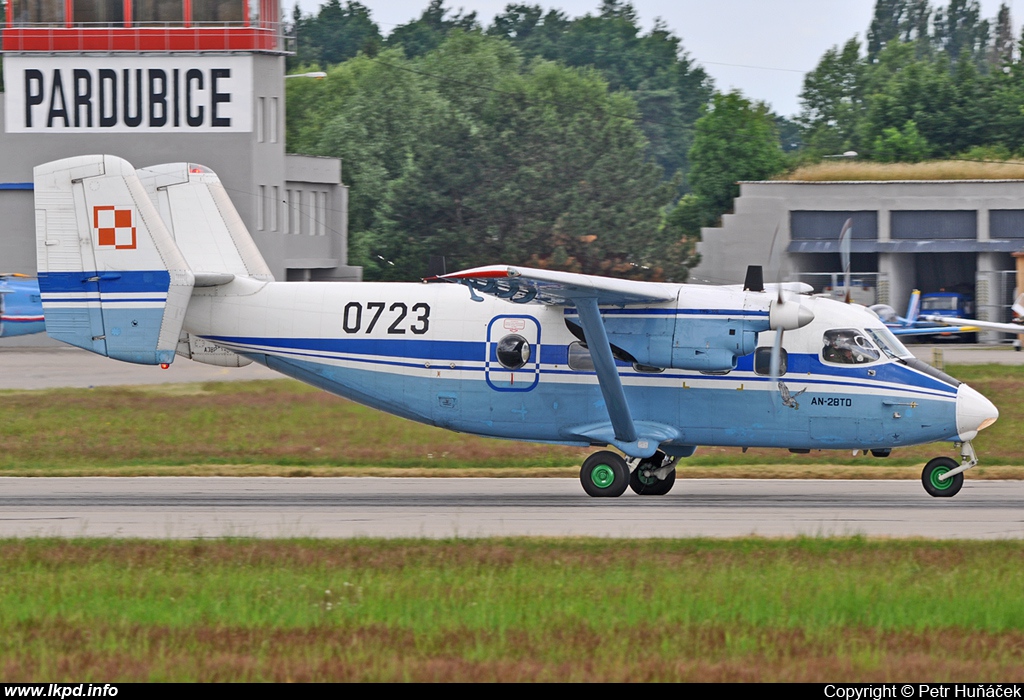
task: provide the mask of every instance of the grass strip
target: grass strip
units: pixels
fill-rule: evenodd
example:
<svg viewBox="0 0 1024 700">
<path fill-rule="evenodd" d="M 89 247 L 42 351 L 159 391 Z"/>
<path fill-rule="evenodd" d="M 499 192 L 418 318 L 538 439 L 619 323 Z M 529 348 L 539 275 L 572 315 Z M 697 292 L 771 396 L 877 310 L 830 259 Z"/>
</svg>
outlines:
<svg viewBox="0 0 1024 700">
<path fill-rule="evenodd" d="M 8 682 L 36 679 L 91 681 L 361 680 L 550 681 L 720 680 L 867 681 L 925 678 L 931 681 L 1002 681 L 1019 678 L 1024 666 L 1024 551 L 1017 542 L 930 542 L 835 538 L 635 541 L 525 538 L 460 541 L 377 541 L 229 540 L 182 542 L 90 540 L 9 540 L 0 542 L 0 672 Z"/>
</svg>

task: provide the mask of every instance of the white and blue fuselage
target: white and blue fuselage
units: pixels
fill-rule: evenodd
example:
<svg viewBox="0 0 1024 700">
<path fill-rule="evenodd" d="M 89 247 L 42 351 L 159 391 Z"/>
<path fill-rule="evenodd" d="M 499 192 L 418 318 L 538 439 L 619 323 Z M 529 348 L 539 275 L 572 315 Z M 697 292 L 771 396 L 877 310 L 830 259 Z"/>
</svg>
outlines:
<svg viewBox="0 0 1024 700">
<path fill-rule="evenodd" d="M 264 283 L 239 279 L 226 286 L 194 293 L 185 322 L 185 329 L 278 371 L 379 410 L 456 431 L 502 438 L 581 445 L 604 443 L 600 427 L 608 423 L 608 410 L 585 346 L 569 328 L 576 316 L 572 307 L 518 303 L 487 297 L 473 303 L 466 287 L 445 284 L 343 283 Z M 873 314 L 860 307 L 825 299 L 801 298 L 816 316 L 809 325 L 785 333 L 785 371 L 774 381 L 765 362 L 757 362 L 772 344 L 774 331 L 762 331 L 756 351 L 739 357 L 733 370 L 662 369 L 636 351 L 653 346 L 650 337 L 673 328 L 694 329 L 700 323 L 756 324 L 767 312 L 743 303 L 744 294 L 733 294 L 736 308 L 699 309 L 687 304 L 688 290 L 708 289 L 683 285 L 675 302 L 601 310 L 611 341 L 632 336 L 635 341 L 628 349 L 638 363 L 615 360 L 634 423 L 659 427 L 662 451 L 686 454 L 696 445 L 759 446 L 799 449 L 884 449 L 943 440 L 970 440 L 980 425 L 970 423 L 985 399 L 965 385 L 913 359 Z M 826 353 L 825 336 L 830 331 L 856 331 L 868 346 L 862 356 L 846 362 Z M 498 358 L 499 343 L 512 334 L 530 344 L 523 366 L 511 370 Z M 783 404 L 778 381 L 797 397 L 796 408 Z"/>
</svg>

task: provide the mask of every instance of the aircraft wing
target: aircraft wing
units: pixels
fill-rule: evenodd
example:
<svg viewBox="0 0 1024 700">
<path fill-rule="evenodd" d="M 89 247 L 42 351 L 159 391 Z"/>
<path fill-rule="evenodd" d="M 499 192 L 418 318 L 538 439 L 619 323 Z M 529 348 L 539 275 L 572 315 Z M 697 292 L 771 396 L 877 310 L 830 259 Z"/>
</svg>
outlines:
<svg viewBox="0 0 1024 700">
<path fill-rule="evenodd" d="M 661 283 L 616 279 L 575 273 L 506 266 L 486 266 L 429 278 L 425 281 L 441 281 L 465 284 L 470 288 L 472 294 L 478 292 L 520 303 L 540 303 L 552 305 L 575 305 L 579 299 L 595 299 L 599 305 L 621 305 L 652 303 L 671 301 L 677 297 L 679 289 L 677 285 Z"/>
<path fill-rule="evenodd" d="M 1020 325 L 1011 323 L 1003 323 L 982 321 L 974 319 L 967 319 L 951 317 L 935 316 L 921 316 L 922 320 L 944 325 L 966 325 L 980 329 L 994 330 L 1014 334 L 1024 334 L 1024 325 Z M 942 332 L 949 332 L 950 329 L 942 328 Z"/>
</svg>

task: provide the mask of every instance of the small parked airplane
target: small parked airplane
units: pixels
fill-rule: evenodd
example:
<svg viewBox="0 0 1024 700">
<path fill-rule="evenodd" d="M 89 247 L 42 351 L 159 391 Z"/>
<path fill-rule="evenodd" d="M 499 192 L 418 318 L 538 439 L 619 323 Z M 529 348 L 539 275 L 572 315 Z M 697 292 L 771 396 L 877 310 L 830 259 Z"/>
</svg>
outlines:
<svg viewBox="0 0 1024 700">
<path fill-rule="evenodd" d="M 0 274 L 0 338 L 38 333 L 44 330 L 44 318 L 38 281 L 21 273 Z"/>
<path fill-rule="evenodd" d="M 921 316 L 921 291 L 916 289 L 912 292 L 908 305 L 906 315 L 902 317 L 897 315 L 890 305 L 882 304 L 876 304 L 869 307 L 886 325 L 895 336 L 935 336 L 940 335 L 949 336 L 964 333 L 973 333 L 979 331 L 979 326 L 972 319 L 962 319 L 945 316 L 941 317 L 958 322 L 954 324 L 938 322 L 928 315 Z"/>
<path fill-rule="evenodd" d="M 978 463 L 971 441 L 998 418 L 998 410 L 979 392 L 914 358 L 876 316 L 863 307 L 800 294 L 807 285 L 763 285 L 759 268 L 751 268 L 744 285 L 720 287 L 630 281 L 547 270 L 494 266 L 441 275 L 423 283 L 275 282 L 216 175 L 202 166 L 180 163 L 137 169 L 113 155 L 94 155 L 49 162 L 34 169 L 39 279 L 49 336 L 121 361 L 168 366 L 177 355 L 224 367 L 256 361 L 282 373 L 375 408 L 429 424 L 490 437 L 581 446 L 614 446 L 628 457 L 604 449 L 586 458 L 579 476 L 590 496 L 620 496 L 628 486 L 641 495 L 661 495 L 673 488 L 676 460 L 692 455 L 699 445 L 864 450 L 883 457 L 896 447 L 940 441 L 960 443 L 960 461 L 938 456 L 924 467 L 921 483 L 932 496 L 952 496 L 962 488 L 963 472 Z"/>
</svg>

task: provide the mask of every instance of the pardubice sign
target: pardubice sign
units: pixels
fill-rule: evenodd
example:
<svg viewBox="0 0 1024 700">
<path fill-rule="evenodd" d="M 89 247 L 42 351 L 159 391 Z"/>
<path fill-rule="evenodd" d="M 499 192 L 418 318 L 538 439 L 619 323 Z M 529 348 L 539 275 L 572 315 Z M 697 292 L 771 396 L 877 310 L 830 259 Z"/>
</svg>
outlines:
<svg viewBox="0 0 1024 700">
<path fill-rule="evenodd" d="M 5 124 L 7 133 L 207 133 L 252 131 L 253 68 L 251 56 L 210 55 L 204 56 L 30 56 L 7 55 L 3 62 L 5 93 Z"/>
</svg>

